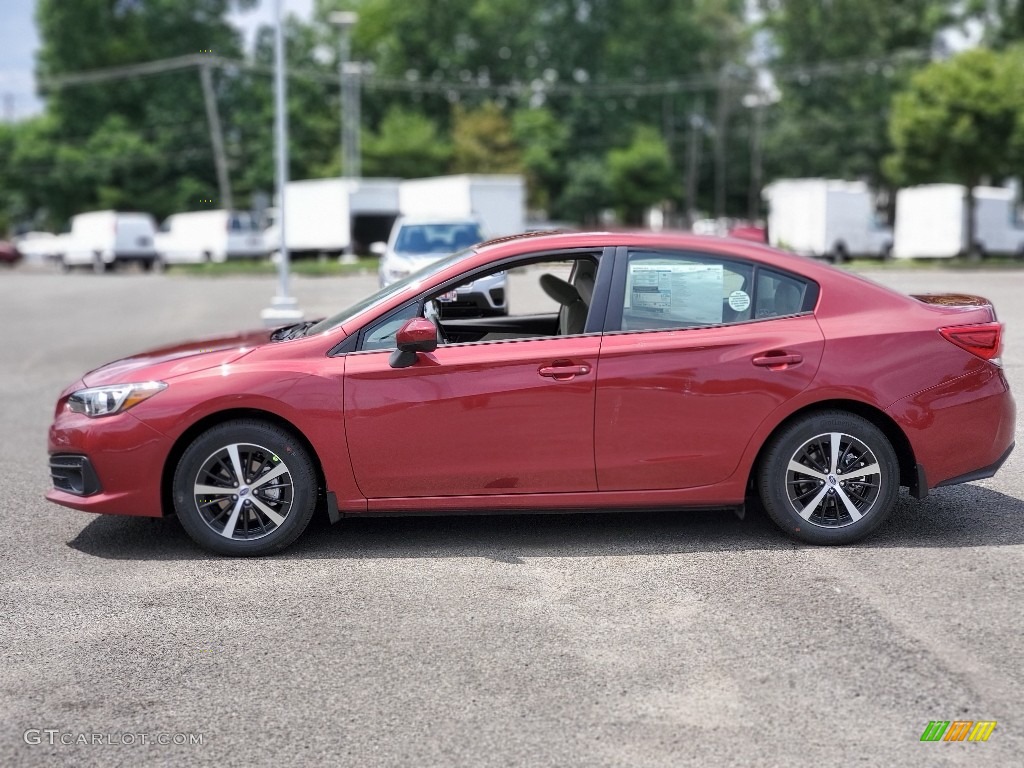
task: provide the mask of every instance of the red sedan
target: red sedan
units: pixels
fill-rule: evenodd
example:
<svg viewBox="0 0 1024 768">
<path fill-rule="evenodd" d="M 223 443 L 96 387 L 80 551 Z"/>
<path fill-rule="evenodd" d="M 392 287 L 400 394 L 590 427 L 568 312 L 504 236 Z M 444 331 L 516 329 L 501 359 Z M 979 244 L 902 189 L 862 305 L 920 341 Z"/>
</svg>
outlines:
<svg viewBox="0 0 1024 768">
<path fill-rule="evenodd" d="M 1015 406 L 999 361 L 1002 328 L 989 301 L 958 295 L 908 297 L 829 266 L 750 242 L 688 235 L 575 233 L 509 237 L 454 254 L 326 319 L 266 333 L 164 349 L 125 359 L 88 373 L 61 394 L 49 440 L 54 502 L 86 511 L 147 516 L 175 514 L 200 546 L 233 556 L 277 552 L 297 539 L 319 508 L 335 519 L 345 515 L 391 513 L 741 507 L 755 494 L 781 529 L 807 543 L 836 544 L 859 540 L 881 524 L 892 511 L 901 484 L 920 500 L 933 488 L 993 476 L 1013 448 Z M 447 319 L 443 307 L 456 288 L 500 271 L 534 281 L 558 304 L 550 313 L 515 313 L 500 317 Z"/>
</svg>

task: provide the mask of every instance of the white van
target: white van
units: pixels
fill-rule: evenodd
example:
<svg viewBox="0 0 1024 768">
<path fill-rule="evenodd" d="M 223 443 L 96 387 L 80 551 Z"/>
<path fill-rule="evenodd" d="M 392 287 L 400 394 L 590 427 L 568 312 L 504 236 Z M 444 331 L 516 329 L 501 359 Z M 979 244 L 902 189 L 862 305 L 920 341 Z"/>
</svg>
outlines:
<svg viewBox="0 0 1024 768">
<path fill-rule="evenodd" d="M 893 239 L 892 230 L 882 225 L 875 216 L 872 192 L 864 182 L 808 178 L 776 180 L 763 189 L 762 196 L 768 205 L 767 230 L 770 245 L 808 256 L 842 261 L 848 258 L 886 258 L 890 255 Z"/>
<path fill-rule="evenodd" d="M 901 189 L 897 192 L 894 256 L 898 258 L 949 258 L 966 255 L 971 251 L 967 241 L 968 221 L 964 186 L 953 184 L 931 184 Z M 974 246 L 984 255 L 1014 256 L 1024 259 L 1024 230 L 1016 210 L 1016 190 L 1011 188 L 974 187 L 975 217 Z"/>
<path fill-rule="evenodd" d="M 156 250 L 161 261 L 166 264 L 216 262 L 223 262 L 230 258 L 253 258 L 266 256 L 267 252 L 262 234 L 248 212 L 221 210 L 175 213 L 165 220 L 155 238 Z"/>
<path fill-rule="evenodd" d="M 61 257 L 62 266 L 66 269 L 76 266 L 89 266 L 98 272 L 111 270 L 119 263 L 138 261 L 145 270 L 151 269 L 157 257 L 154 246 L 155 224 L 151 215 L 144 213 L 130 213 L 111 211 L 97 211 L 75 215 L 71 220 L 70 233 L 67 237 Z"/>
</svg>

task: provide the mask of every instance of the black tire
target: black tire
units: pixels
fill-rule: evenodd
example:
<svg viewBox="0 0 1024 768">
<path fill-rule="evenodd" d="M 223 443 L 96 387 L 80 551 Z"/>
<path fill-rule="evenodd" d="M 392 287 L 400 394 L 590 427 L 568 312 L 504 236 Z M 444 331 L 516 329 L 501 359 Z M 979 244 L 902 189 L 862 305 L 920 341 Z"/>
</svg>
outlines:
<svg viewBox="0 0 1024 768">
<path fill-rule="evenodd" d="M 899 488 L 899 464 L 895 452 L 882 431 L 866 419 L 844 411 L 830 410 L 804 416 L 787 425 L 771 439 L 763 456 L 758 473 L 758 490 L 768 516 L 791 537 L 813 544 L 846 544 L 862 539 L 884 522 L 894 508 Z M 808 468 L 806 472 L 790 470 L 793 462 Z M 838 455 L 838 472 L 832 465 L 832 454 Z M 865 475 L 856 473 L 873 467 L 877 470 Z"/>
<path fill-rule="evenodd" d="M 177 465 L 173 481 L 173 497 L 175 510 L 185 530 L 201 547 L 217 553 L 234 556 L 265 555 L 282 550 L 294 542 L 307 527 L 315 509 L 318 489 L 317 476 L 312 459 L 300 442 L 288 431 L 259 420 L 237 420 L 215 426 L 197 437 L 185 451 Z M 233 486 L 235 476 L 233 446 L 244 481 L 237 487 Z M 223 493 L 201 493 L 200 487 L 224 489 Z M 223 534 L 230 525 L 231 537 Z M 258 478 L 270 475 L 268 479 L 261 483 Z"/>
</svg>

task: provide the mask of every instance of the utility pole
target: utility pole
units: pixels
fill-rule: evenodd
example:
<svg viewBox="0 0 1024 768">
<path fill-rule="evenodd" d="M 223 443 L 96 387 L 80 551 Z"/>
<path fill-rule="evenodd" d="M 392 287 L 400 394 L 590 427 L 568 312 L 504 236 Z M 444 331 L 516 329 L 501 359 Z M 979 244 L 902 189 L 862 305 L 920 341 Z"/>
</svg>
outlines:
<svg viewBox="0 0 1024 768">
<path fill-rule="evenodd" d="M 202 86 L 218 183 L 221 206 L 229 211 L 234 209 L 233 199 L 228 170 L 222 130 L 216 97 L 213 87 L 209 63 L 204 62 L 199 65 L 200 78 Z"/>
<path fill-rule="evenodd" d="M 705 126 L 703 97 L 699 97 L 697 104 L 697 110 L 689 114 L 689 127 L 687 153 L 687 166 L 685 184 L 685 199 L 687 223 L 691 228 L 696 217 L 700 166 L 700 158 Z"/>
<path fill-rule="evenodd" d="M 296 322 L 302 320 L 303 314 L 298 307 L 296 299 L 289 295 L 289 257 L 286 235 L 286 200 L 285 191 L 288 179 L 288 155 L 284 40 L 281 8 L 282 0 L 275 0 L 275 126 L 276 182 L 278 202 L 278 229 L 280 237 L 278 270 L 279 280 L 278 294 L 271 299 L 271 306 L 261 311 L 261 318 L 267 326 L 274 327 Z"/>
<path fill-rule="evenodd" d="M 762 145 L 762 139 L 764 112 L 766 101 L 766 96 L 759 92 L 756 97 L 756 102 L 752 108 L 752 121 L 750 155 L 751 155 L 750 184 L 748 203 L 748 220 L 753 223 L 759 218 L 760 208 L 760 196 L 763 172 Z"/>
<path fill-rule="evenodd" d="M 717 220 L 725 217 L 726 199 L 727 124 L 728 114 L 729 80 L 730 76 L 728 64 L 720 71 L 716 109 L 714 147 L 715 179 L 715 216 Z"/>
<path fill-rule="evenodd" d="M 15 99 L 14 94 L 7 92 L 3 95 L 4 110 L 4 121 L 8 123 L 13 123 L 15 118 Z"/>
</svg>

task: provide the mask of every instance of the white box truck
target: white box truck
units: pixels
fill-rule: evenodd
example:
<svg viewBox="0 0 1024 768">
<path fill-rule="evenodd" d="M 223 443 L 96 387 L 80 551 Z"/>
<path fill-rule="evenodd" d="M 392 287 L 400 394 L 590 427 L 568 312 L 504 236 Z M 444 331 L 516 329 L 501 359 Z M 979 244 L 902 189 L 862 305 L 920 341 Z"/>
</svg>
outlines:
<svg viewBox="0 0 1024 768">
<path fill-rule="evenodd" d="M 325 178 L 289 182 L 286 188 L 286 234 L 289 251 L 295 255 L 312 254 L 338 254 L 351 248 L 359 251 L 367 250 L 371 242 L 386 238 L 399 212 L 399 181 L 395 179 L 373 178 L 359 179 Z M 271 222 L 264 233 L 265 248 L 269 253 L 280 249 L 280 233 L 276 221 L 276 209 L 270 209 Z"/>
<path fill-rule="evenodd" d="M 61 262 L 65 270 L 78 266 L 88 266 L 97 272 L 109 271 L 120 263 L 137 262 L 147 271 L 151 269 L 157 258 L 154 242 L 156 229 L 153 217 L 146 213 L 119 212 L 108 210 L 84 213 L 73 216 L 71 220 L 70 231 L 63 243 Z"/>
<path fill-rule="evenodd" d="M 485 238 L 495 238 L 524 232 L 526 228 L 526 190 L 523 177 L 515 174 L 487 175 L 464 174 L 430 178 L 405 180 L 400 183 L 399 194 L 400 209 L 403 216 L 440 219 L 474 219 L 480 223 Z"/>
<path fill-rule="evenodd" d="M 953 184 L 931 184 L 902 189 L 897 193 L 895 235 L 893 255 L 898 258 L 949 258 L 969 253 L 967 238 L 967 207 L 964 186 Z M 975 241 L 981 254 L 988 255 L 1013 255 L 1024 258 L 1024 230 L 1015 209 L 1016 191 L 1010 188 L 975 187 Z"/>
<path fill-rule="evenodd" d="M 165 264 L 216 262 L 223 262 L 230 258 L 255 258 L 267 255 L 262 234 L 249 212 L 220 210 L 183 212 L 171 215 L 164 221 L 155 237 L 155 245 L 160 261 Z"/>
<path fill-rule="evenodd" d="M 814 257 L 826 257 L 838 261 L 855 257 L 888 257 L 892 246 L 892 231 L 879 223 L 875 213 L 872 194 L 865 182 L 807 178 L 803 179 L 780 179 L 766 186 L 761 194 L 768 207 L 768 237 L 770 245 Z"/>
</svg>

